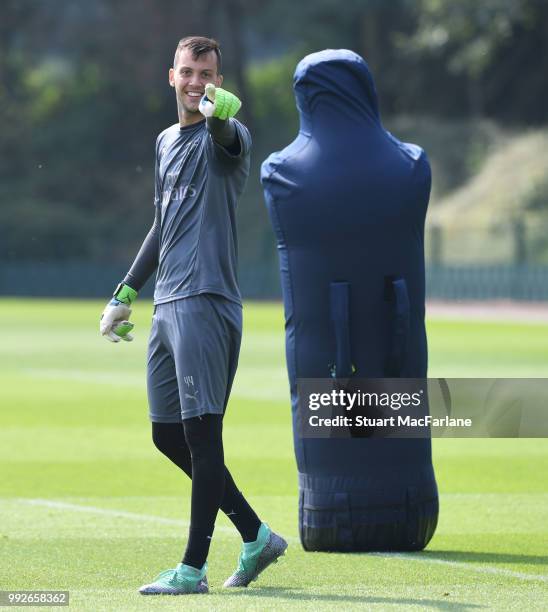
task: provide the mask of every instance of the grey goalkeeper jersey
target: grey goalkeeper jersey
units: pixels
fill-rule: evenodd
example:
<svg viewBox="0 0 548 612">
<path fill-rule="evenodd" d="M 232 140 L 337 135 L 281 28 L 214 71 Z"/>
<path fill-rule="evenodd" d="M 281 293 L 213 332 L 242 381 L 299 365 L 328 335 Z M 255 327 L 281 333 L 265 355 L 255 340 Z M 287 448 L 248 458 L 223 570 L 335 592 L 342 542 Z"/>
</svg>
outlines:
<svg viewBox="0 0 548 612">
<path fill-rule="evenodd" d="M 249 173 L 251 138 L 247 128 L 233 118 L 240 145 L 239 155 L 232 155 L 223 147 L 214 141 L 204 121 L 183 128 L 176 124 L 163 131 L 156 141 L 155 203 L 160 221 L 159 254 L 154 299 L 155 305 L 203 293 L 219 294 L 230 300 L 242 303 L 237 278 L 237 254 L 236 203 L 244 188 Z"/>
</svg>

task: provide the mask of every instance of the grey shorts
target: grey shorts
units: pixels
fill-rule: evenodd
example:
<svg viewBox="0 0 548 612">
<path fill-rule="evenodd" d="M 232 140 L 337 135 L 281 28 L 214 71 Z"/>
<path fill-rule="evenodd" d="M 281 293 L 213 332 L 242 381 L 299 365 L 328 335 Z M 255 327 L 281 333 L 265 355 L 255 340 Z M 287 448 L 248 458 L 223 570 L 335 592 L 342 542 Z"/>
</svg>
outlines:
<svg viewBox="0 0 548 612">
<path fill-rule="evenodd" d="M 147 363 L 147 385 L 150 421 L 167 423 L 175 422 L 209 413 L 224 415 L 237 367 L 242 331 L 242 309 L 240 305 L 215 294 L 201 294 L 155 306 L 149 343 Z"/>
</svg>

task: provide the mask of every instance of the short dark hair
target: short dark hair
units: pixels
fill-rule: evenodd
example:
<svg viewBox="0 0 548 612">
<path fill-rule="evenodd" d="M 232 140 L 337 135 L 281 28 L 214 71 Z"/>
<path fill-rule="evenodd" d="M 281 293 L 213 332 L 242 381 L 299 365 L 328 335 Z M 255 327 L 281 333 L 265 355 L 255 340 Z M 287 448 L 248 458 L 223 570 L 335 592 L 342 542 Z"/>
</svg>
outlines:
<svg viewBox="0 0 548 612">
<path fill-rule="evenodd" d="M 174 58 L 174 67 L 176 66 L 180 51 L 185 48 L 191 49 L 193 58 L 196 60 L 201 55 L 214 51 L 217 58 L 217 71 L 220 75 L 222 64 L 220 46 L 216 40 L 200 36 L 188 36 L 180 40 L 177 47 Z"/>
</svg>

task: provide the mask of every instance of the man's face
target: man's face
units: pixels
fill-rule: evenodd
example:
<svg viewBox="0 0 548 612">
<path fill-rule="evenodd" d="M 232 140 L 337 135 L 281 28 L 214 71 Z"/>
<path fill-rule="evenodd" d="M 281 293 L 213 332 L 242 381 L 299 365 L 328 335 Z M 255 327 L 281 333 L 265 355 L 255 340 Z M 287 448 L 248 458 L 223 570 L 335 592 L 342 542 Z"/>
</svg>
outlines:
<svg viewBox="0 0 548 612">
<path fill-rule="evenodd" d="M 191 49 L 185 48 L 179 52 L 177 63 L 169 72 L 169 81 L 171 86 L 175 88 L 179 108 L 181 108 L 186 114 L 199 112 L 198 107 L 207 83 L 214 83 L 217 88 L 221 86 L 223 78 L 217 71 L 217 58 L 214 51 L 202 54 L 197 59 L 193 58 Z"/>
</svg>

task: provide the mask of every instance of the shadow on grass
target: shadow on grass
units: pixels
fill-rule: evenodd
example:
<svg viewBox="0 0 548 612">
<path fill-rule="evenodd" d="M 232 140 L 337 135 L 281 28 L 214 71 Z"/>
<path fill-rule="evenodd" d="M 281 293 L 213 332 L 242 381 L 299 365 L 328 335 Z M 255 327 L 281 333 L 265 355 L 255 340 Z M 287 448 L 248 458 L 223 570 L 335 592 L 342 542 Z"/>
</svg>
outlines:
<svg viewBox="0 0 548 612">
<path fill-rule="evenodd" d="M 250 589 L 227 590 L 223 595 L 243 596 L 260 598 L 265 597 L 272 597 L 294 601 L 317 601 L 321 603 L 331 602 L 335 605 L 349 603 L 398 605 L 426 607 L 436 608 L 440 610 L 463 610 L 485 608 L 487 607 L 482 605 L 462 602 L 452 602 L 445 599 L 420 599 L 391 597 L 346 595 L 317 593 L 312 589 L 304 591 L 296 588 L 264 587 L 254 587 Z M 339 588 L 344 591 L 344 583 Z"/>
<path fill-rule="evenodd" d="M 488 552 L 462 551 L 436 550 L 428 550 L 418 553 L 405 553 L 425 559 L 435 559 L 467 563 L 490 563 L 519 564 L 542 565 L 548 564 L 548 556 L 544 555 L 536 555 L 520 554 Z"/>
</svg>

